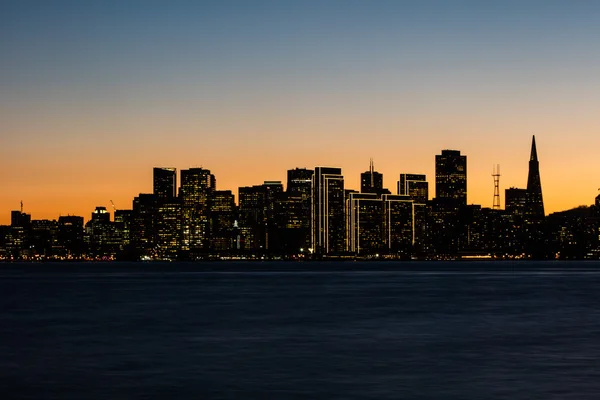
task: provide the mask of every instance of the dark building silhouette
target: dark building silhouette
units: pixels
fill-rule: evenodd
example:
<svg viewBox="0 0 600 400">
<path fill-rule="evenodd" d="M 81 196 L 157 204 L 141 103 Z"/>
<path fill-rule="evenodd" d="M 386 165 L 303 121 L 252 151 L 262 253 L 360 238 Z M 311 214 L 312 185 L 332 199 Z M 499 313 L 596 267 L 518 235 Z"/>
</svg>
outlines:
<svg viewBox="0 0 600 400">
<path fill-rule="evenodd" d="M 287 186 L 286 191 L 275 204 L 275 217 L 277 229 L 278 245 L 279 251 L 291 254 L 308 251 L 311 246 L 310 222 L 311 216 L 311 188 L 314 171 L 309 169 L 302 168 L 296 168 L 287 171 Z"/>
<path fill-rule="evenodd" d="M 117 232 L 120 236 L 122 241 L 122 245 L 125 249 L 130 244 L 131 236 L 132 210 L 115 210 L 114 214 L 114 218 L 115 228 Z"/>
<path fill-rule="evenodd" d="M 235 246 L 233 234 L 237 218 L 237 210 L 234 195 L 230 190 L 214 191 L 211 206 L 211 249 L 219 251 L 234 250 Z"/>
<path fill-rule="evenodd" d="M 11 226 L 14 227 L 20 227 L 25 228 L 30 226 L 31 222 L 31 215 L 29 214 L 23 213 L 22 211 L 14 210 L 16 211 L 11 211 Z"/>
<path fill-rule="evenodd" d="M 283 184 L 279 181 L 265 181 L 263 185 L 265 188 L 265 250 L 275 251 L 280 248 L 280 239 L 278 236 L 276 213 L 277 208 L 276 204 L 283 196 Z"/>
<path fill-rule="evenodd" d="M 14 258 L 18 258 L 30 255 L 29 249 L 30 245 L 29 240 L 31 229 L 31 215 L 24 213 L 21 211 L 16 210 L 11 212 L 11 218 L 10 235 L 8 242 L 9 252 Z"/>
<path fill-rule="evenodd" d="M 176 197 L 177 183 L 177 172 L 176 168 L 163 168 L 155 167 L 153 170 L 153 193 L 157 198 L 159 202 L 172 199 Z"/>
<path fill-rule="evenodd" d="M 157 211 L 157 197 L 153 194 L 144 194 L 142 193 L 133 199 L 132 206 L 130 239 L 133 247 L 140 256 L 153 256 L 155 251 L 156 240 L 155 223 Z"/>
<path fill-rule="evenodd" d="M 239 187 L 239 228 L 245 238 L 244 244 L 246 249 L 251 249 L 264 251 L 277 249 L 279 245 L 277 235 L 276 212 L 276 205 L 283 193 L 283 186 L 280 181 L 265 181 L 263 185 L 257 185 L 249 187 Z"/>
<path fill-rule="evenodd" d="M 311 183 L 314 172 L 313 170 L 302 168 L 296 168 L 287 171 L 287 184 L 286 193 L 292 196 L 310 199 L 311 191 Z"/>
<path fill-rule="evenodd" d="M 439 202 L 449 204 L 454 208 L 458 208 L 467 204 L 467 159 L 465 155 L 461 155 L 460 151 L 454 150 L 442 150 L 441 155 L 436 155 L 435 159 L 436 165 L 436 197 Z"/>
<path fill-rule="evenodd" d="M 525 189 L 513 187 L 505 190 L 505 209 L 508 214 L 516 217 L 523 218 L 525 214 L 525 210 L 527 205 L 527 190 Z"/>
<path fill-rule="evenodd" d="M 373 162 L 372 158 L 370 161 L 369 170 L 361 174 L 361 184 L 360 193 L 369 193 L 382 194 L 384 190 L 383 187 L 383 175 L 380 173 L 375 171 Z"/>
<path fill-rule="evenodd" d="M 60 255 L 68 258 L 73 257 L 80 257 L 84 252 L 84 218 L 80 216 L 60 216 L 58 220 L 58 238 L 60 246 L 58 252 Z"/>
<path fill-rule="evenodd" d="M 101 222 L 106 223 L 110 222 L 110 214 L 107 210 L 106 207 L 101 206 L 97 206 L 91 215 L 91 221 L 97 222 Z"/>
<path fill-rule="evenodd" d="M 322 167 L 316 167 L 313 177 L 312 184 L 311 223 L 311 247 L 315 253 L 320 254 L 337 253 L 345 251 L 345 204 L 344 179 L 340 168 Z"/>
<path fill-rule="evenodd" d="M 384 204 L 384 240 L 389 250 L 398 253 L 402 253 L 407 256 L 411 254 L 414 244 L 420 242 L 420 234 L 419 229 L 423 229 L 422 211 L 425 204 L 417 204 L 411 199 L 407 199 L 406 196 L 394 195 L 383 196 Z"/>
<path fill-rule="evenodd" d="M 243 238 L 243 245 L 245 250 L 264 250 L 266 246 L 266 187 L 262 185 L 254 185 L 256 186 L 242 187 L 238 188 L 239 210 L 239 218 L 238 225 L 240 233 Z"/>
<path fill-rule="evenodd" d="M 428 201 L 429 195 L 429 185 L 424 174 L 404 174 L 404 173 L 399 176 L 397 194 L 401 196 L 406 196 L 418 203 L 424 204 Z"/>
<path fill-rule="evenodd" d="M 87 244 L 88 252 L 88 256 L 99 257 L 114 257 L 121 249 L 122 244 L 120 235 L 116 231 L 115 226 L 110 220 L 110 214 L 105 207 L 99 206 L 92 212 L 91 218 L 85 225 L 86 232 L 84 237 Z"/>
<path fill-rule="evenodd" d="M 525 212 L 526 220 L 531 221 L 539 220 L 543 219 L 545 214 L 542 193 L 542 189 L 539 168 L 539 164 L 536 147 L 535 136 L 532 139 L 531 154 L 529 164 L 529 168 L 527 184 L 527 202 Z"/>
<path fill-rule="evenodd" d="M 31 220 L 31 228 L 30 247 L 33 254 L 48 257 L 56 255 L 59 249 L 58 240 L 58 224 L 56 220 L 49 220 Z"/>
</svg>

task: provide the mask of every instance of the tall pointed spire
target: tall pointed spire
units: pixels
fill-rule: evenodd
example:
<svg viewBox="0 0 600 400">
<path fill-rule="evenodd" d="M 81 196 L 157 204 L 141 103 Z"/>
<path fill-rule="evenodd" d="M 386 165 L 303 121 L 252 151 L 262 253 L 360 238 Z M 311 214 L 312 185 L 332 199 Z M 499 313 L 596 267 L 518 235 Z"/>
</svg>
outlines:
<svg viewBox="0 0 600 400">
<path fill-rule="evenodd" d="M 530 161 L 538 161 L 537 154 L 536 144 L 535 139 L 535 135 L 533 135 L 532 139 L 531 154 Z"/>
<path fill-rule="evenodd" d="M 535 136 L 533 136 L 532 140 L 531 155 L 529 163 L 529 169 L 527 185 L 527 204 L 526 215 L 528 220 L 538 220 L 544 217 L 544 209 L 541 182 L 539 168 L 539 164 L 536 147 Z"/>
</svg>

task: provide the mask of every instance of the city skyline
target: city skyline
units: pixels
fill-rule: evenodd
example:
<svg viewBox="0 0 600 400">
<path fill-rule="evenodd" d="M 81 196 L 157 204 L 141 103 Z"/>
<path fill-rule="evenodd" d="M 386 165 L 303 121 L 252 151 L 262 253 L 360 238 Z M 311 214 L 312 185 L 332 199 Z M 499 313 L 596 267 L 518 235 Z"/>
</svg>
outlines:
<svg viewBox="0 0 600 400">
<path fill-rule="evenodd" d="M 271 258 L 277 259 L 364 258 L 386 259 L 437 260 L 472 258 L 503 259 L 598 258 L 600 254 L 600 194 L 594 200 L 594 205 L 571 209 L 545 216 L 540 167 L 535 136 L 532 135 L 527 187 L 505 189 L 506 209 L 485 207 L 467 202 L 468 157 L 459 150 L 444 149 L 435 158 L 435 197 L 427 200 L 428 182 L 424 174 L 400 173 L 396 195 L 383 186 L 383 175 L 376 171 L 371 158 L 368 171 L 362 172 L 360 191 L 348 188 L 341 168 L 317 166 L 313 169 L 297 168 L 288 170 L 285 190 L 282 181 L 265 180 L 263 184 L 238 188 L 238 205 L 232 190 L 217 190 L 215 174 L 204 168 L 181 169 L 177 188 L 177 169 L 172 167 L 153 167 L 153 191 L 133 197 L 131 209 L 114 209 L 114 219 L 105 206 L 97 206 L 86 223 L 83 216 L 60 216 L 58 220 L 34 219 L 22 209 L 11 211 L 11 225 L 0 225 L 0 260 L 179 260 Z"/>
<path fill-rule="evenodd" d="M 165 180 L 171 180 L 169 190 L 173 191 L 173 196 L 177 197 L 181 196 L 181 187 L 176 183 L 181 180 L 182 184 L 184 180 L 180 178 L 181 172 L 185 174 L 197 170 L 203 173 L 209 173 L 215 190 L 229 191 L 233 193 L 235 204 L 239 204 L 239 189 L 270 182 L 280 182 L 285 190 L 287 190 L 287 182 L 285 178 L 279 179 L 259 179 L 251 184 L 232 188 L 226 188 L 218 185 L 218 175 L 208 166 L 198 166 L 183 168 L 171 166 L 153 166 L 151 169 L 150 190 L 136 192 L 129 200 L 124 207 L 117 207 L 112 199 L 96 204 L 80 213 L 57 213 L 50 210 L 48 215 L 39 215 L 29 208 L 24 208 L 24 212 L 31 215 L 35 214 L 36 219 L 47 219 L 54 220 L 61 216 L 83 216 L 87 222 L 89 213 L 98 206 L 107 208 L 125 210 L 130 209 L 136 197 L 141 194 L 164 190 L 157 187 L 157 171 L 163 173 L 168 172 L 170 177 Z M 346 189 L 355 190 L 359 193 L 364 193 L 361 189 L 365 175 L 370 171 L 379 176 L 383 183 L 382 188 L 393 194 L 401 194 L 399 185 L 406 172 L 398 173 L 391 178 L 374 167 L 374 161 L 371 157 L 369 161 L 369 171 L 359 173 L 357 185 L 346 185 Z M 535 153 L 535 170 L 539 175 L 539 166 L 537 162 L 537 146 L 534 134 L 530 151 L 530 164 L 528 168 L 528 173 L 525 173 L 525 183 L 521 187 L 526 187 L 531 173 L 531 164 Z M 435 172 L 432 177 L 425 174 L 416 174 L 424 176 L 426 185 L 430 185 L 428 200 L 434 199 L 437 188 Z M 287 174 L 293 169 L 332 168 L 340 170 L 346 182 L 351 182 L 353 177 L 349 177 L 342 167 L 322 166 L 305 167 L 290 167 L 282 173 Z M 455 154 L 462 157 L 468 156 L 459 150 L 451 149 L 442 149 L 435 155 L 436 159 L 445 154 Z M 492 202 L 493 192 L 490 196 L 489 204 L 481 204 L 471 201 L 469 190 L 467 189 L 466 204 L 480 205 L 483 207 L 492 208 Z M 517 189 L 516 184 L 506 188 L 501 186 L 501 209 L 505 209 L 505 189 Z M 7 216 L 0 218 L 0 225 L 10 224 L 10 213 L 6 211 Z M 589 205 L 593 203 L 593 196 L 584 203 L 570 208 L 582 205 Z M 559 209 L 544 213 L 546 215 L 568 209 Z M 20 202 L 17 207 L 13 207 L 9 210 L 17 210 L 25 204 Z M 468 189 L 470 180 L 466 178 L 464 184 Z M 72 208 L 82 209 L 81 204 Z M 355 167 L 355 169 L 361 170 L 361 167 Z M 490 185 L 493 191 L 493 181 Z M 394 183 L 388 182 L 395 179 Z M 4 218 L 7 222 L 2 222 Z M 389 187 L 386 182 L 390 183 Z M 542 205 L 542 213 L 544 208 Z"/>
<path fill-rule="evenodd" d="M 209 166 L 198 166 L 183 168 L 171 166 L 153 166 L 151 169 L 150 190 L 139 191 L 130 198 L 125 207 L 116 207 L 115 203 L 112 198 L 103 203 L 101 202 L 79 213 L 61 213 L 57 214 L 51 210 L 47 214 L 35 215 L 37 219 L 47 219 L 54 220 L 61 216 L 83 216 L 87 222 L 90 211 L 99 206 L 109 209 L 116 209 L 125 210 L 130 209 L 137 195 L 172 190 L 172 198 L 181 196 L 181 190 L 182 186 L 178 186 L 177 181 L 185 182 L 185 178 L 180 177 L 181 173 L 187 174 L 192 171 L 198 171 L 210 174 L 214 190 L 229 191 L 233 193 L 235 204 L 239 204 L 239 189 L 270 182 L 281 182 L 283 189 L 287 190 L 286 179 L 261 179 L 248 185 L 240 186 L 233 188 L 226 188 L 218 185 L 218 177 Z M 370 173 L 376 174 L 380 179 L 379 183 L 384 191 L 388 191 L 393 194 L 400 194 L 400 186 L 403 176 L 408 174 L 404 172 L 395 174 L 395 178 L 391 178 L 374 167 L 373 157 L 369 161 L 369 170 L 358 174 L 358 185 L 346 185 L 346 189 L 355 190 L 359 193 L 364 193 L 364 179 Z M 523 187 L 526 187 L 530 180 L 533 162 L 535 173 L 539 174 L 539 166 L 537 158 L 537 146 L 534 134 L 530 151 L 530 159 L 528 169 Z M 426 186 L 430 186 L 428 200 L 435 199 L 438 186 L 436 182 L 436 173 L 431 176 L 423 174 L 415 175 L 424 177 Z M 321 168 L 332 168 L 340 170 L 347 182 L 354 180 L 346 174 L 344 168 L 326 166 L 300 167 L 296 166 L 283 171 L 287 175 L 292 169 Z M 470 200 L 471 196 L 468 189 L 470 180 L 464 179 L 463 185 L 467 186 L 466 199 L 466 204 L 480 205 L 483 207 L 492 208 L 492 202 L 493 192 L 490 196 L 489 204 L 480 204 Z M 454 149 L 440 149 L 440 154 L 436 154 L 434 164 L 436 164 L 438 159 L 446 154 L 452 154 L 464 158 L 466 164 L 466 154 Z M 506 188 L 501 185 L 500 195 L 501 209 L 505 209 L 505 189 L 517 189 L 516 184 Z M 10 224 L 10 215 L 7 211 L 7 216 L 0 218 L 0 225 Z M 589 205 L 593 203 L 593 196 L 585 203 L 570 208 L 584 205 Z M 36 212 L 29 208 L 24 208 L 25 213 L 32 215 Z M 559 209 L 544 213 L 544 215 L 567 210 L 568 209 Z M 168 184 L 168 188 L 160 188 L 160 179 L 167 181 L 161 185 Z M 24 203 L 21 199 L 18 205 L 23 208 Z M 74 207 L 81 210 L 83 206 L 79 205 Z M 16 210 L 20 207 L 13 207 L 9 210 Z M 157 183 L 157 172 L 159 172 L 159 180 Z M 542 205 L 541 210 L 542 214 L 544 209 Z M 394 183 L 388 182 L 395 179 Z M 493 182 L 489 185 L 493 188 Z M 361 170 L 360 166 L 355 168 Z M 390 183 L 389 187 L 386 182 Z"/>
<path fill-rule="evenodd" d="M 136 194 L 152 192 L 152 167 L 160 166 L 182 169 L 205 166 L 217 176 L 217 189 L 233 190 L 271 180 L 284 181 L 287 169 L 325 165 L 343 169 L 347 188 L 360 188 L 360 176 L 372 158 L 386 188 L 394 191 L 400 173 L 425 174 L 433 188 L 434 156 L 442 149 L 458 149 L 469 157 L 468 204 L 493 205 L 493 166 L 501 165 L 500 192 L 511 187 L 526 187 L 527 178 L 528 138 L 535 134 L 542 171 L 545 214 L 589 204 L 597 193 L 600 161 L 594 150 L 600 147 L 599 84 L 595 73 L 600 67 L 600 56 L 593 50 L 600 35 L 600 6 L 597 2 L 519 1 L 487 2 L 400 1 L 252 2 L 75 2 L 58 0 L 51 2 L 3 2 L 0 6 L 0 48 L 4 61 L 0 81 L 0 157 L 1 161 L 0 224 L 9 224 L 9 212 L 24 202 L 24 210 L 38 218 L 56 219 L 59 215 L 86 215 L 98 205 L 128 209 Z"/>
</svg>

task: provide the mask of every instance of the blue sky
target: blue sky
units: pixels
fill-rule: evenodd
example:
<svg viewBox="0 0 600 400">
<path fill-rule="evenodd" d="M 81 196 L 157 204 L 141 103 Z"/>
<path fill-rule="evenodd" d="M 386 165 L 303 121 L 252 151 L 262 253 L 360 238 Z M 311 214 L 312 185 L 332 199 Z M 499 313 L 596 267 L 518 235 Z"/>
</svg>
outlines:
<svg viewBox="0 0 600 400">
<path fill-rule="evenodd" d="M 580 170 L 589 171 L 585 181 L 569 189 L 574 199 L 557 201 L 552 209 L 585 202 L 597 176 L 593 148 L 600 145 L 597 111 L 600 106 L 600 49 L 600 2 L 582 1 L 4 1 L 0 3 L 0 126 L 3 164 L 14 166 L 16 172 L 2 178 L 13 195 L 2 194 L 0 206 L 8 209 L 24 193 L 41 201 L 48 186 L 62 188 L 74 181 L 80 190 L 100 195 L 106 188 L 119 192 L 123 200 L 147 189 L 149 172 L 154 165 L 170 165 L 182 168 L 200 164 L 215 170 L 224 187 L 236 191 L 237 186 L 260 183 L 264 179 L 285 179 L 285 169 L 327 164 L 345 167 L 348 187 L 357 187 L 358 176 L 372 156 L 385 174 L 387 187 L 393 188 L 400 172 L 424 172 L 433 180 L 433 156 L 443 148 L 459 148 L 470 156 L 469 200 L 487 205 L 491 164 L 503 164 L 505 186 L 523 186 L 531 134 L 538 136 L 543 182 L 549 194 L 562 195 L 561 181 Z M 48 183 L 49 176 L 36 177 L 41 162 L 52 164 L 53 176 L 70 176 L 69 180 Z M 74 165 L 98 178 L 92 183 L 69 173 Z M 231 168 L 230 156 L 243 165 L 254 164 L 254 175 Z M 118 188 L 112 189 L 113 171 L 130 171 Z M 56 156 L 75 160 L 70 167 L 55 160 Z M 88 197 L 84 206 L 91 209 L 99 199 Z M 115 165 L 107 169 L 105 158 L 109 153 Z M 63 204 L 84 201 L 64 197 Z M 272 164 L 254 163 L 255 158 Z"/>
</svg>

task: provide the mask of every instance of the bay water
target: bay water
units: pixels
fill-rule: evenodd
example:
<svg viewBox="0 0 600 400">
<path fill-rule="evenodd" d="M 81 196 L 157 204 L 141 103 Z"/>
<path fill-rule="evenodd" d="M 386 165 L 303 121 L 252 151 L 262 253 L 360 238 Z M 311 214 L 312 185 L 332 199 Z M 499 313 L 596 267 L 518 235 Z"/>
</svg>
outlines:
<svg viewBox="0 0 600 400">
<path fill-rule="evenodd" d="M 7 399 L 371 399 L 600 399 L 600 262 L 320 262 L 300 263 L 272 262 L 216 262 L 212 263 L 130 263 L 0 264 L 0 398 Z"/>
</svg>

